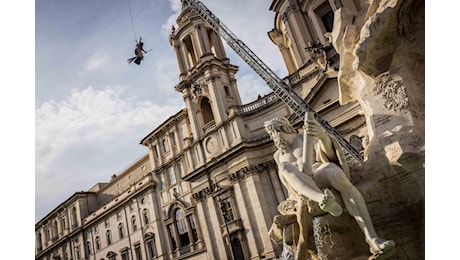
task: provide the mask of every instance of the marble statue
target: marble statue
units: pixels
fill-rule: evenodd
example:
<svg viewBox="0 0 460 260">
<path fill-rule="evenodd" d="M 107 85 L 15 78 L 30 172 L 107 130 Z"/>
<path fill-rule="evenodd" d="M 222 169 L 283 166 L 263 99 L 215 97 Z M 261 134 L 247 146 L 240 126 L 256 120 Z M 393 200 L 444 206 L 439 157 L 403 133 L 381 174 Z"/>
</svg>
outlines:
<svg viewBox="0 0 460 260">
<path fill-rule="evenodd" d="M 278 167 L 278 173 L 281 181 L 288 191 L 290 197 L 278 207 L 282 215 L 275 217 L 274 225 L 280 230 L 287 225 L 295 222 L 299 225 L 298 236 L 296 240 L 295 259 L 305 259 L 306 255 L 313 255 L 307 244 L 307 238 L 306 234 L 311 223 L 312 216 L 304 208 L 313 202 L 317 204 L 321 210 L 336 217 L 341 216 L 343 209 L 337 201 L 332 190 L 339 192 L 348 213 L 355 219 L 363 234 L 372 254 L 377 255 L 396 247 L 394 241 L 381 238 L 377 235 L 364 200 L 361 194 L 349 179 L 349 170 L 342 151 L 335 139 L 331 138 L 319 124 L 314 119 L 311 113 L 307 113 L 305 118 L 304 133 L 298 133 L 285 117 L 277 117 L 265 122 L 264 126 L 277 148 L 274 157 Z M 275 230 L 271 230 L 272 235 Z"/>
</svg>

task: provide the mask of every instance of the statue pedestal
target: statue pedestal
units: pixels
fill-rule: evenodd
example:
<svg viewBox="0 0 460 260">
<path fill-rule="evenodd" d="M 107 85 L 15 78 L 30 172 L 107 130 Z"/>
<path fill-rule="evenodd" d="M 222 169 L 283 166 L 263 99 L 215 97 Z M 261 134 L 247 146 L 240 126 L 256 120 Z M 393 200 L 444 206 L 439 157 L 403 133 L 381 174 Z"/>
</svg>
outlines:
<svg viewBox="0 0 460 260">
<path fill-rule="evenodd" d="M 355 260 L 368 259 L 371 255 L 368 244 L 365 242 L 365 238 L 354 217 L 351 216 L 346 209 L 340 194 L 339 192 L 332 190 L 338 204 L 340 204 L 343 209 L 342 215 L 335 217 L 320 210 L 318 204 L 311 201 L 308 204 L 308 211 L 312 216 L 312 232 L 318 258 L 324 260 L 340 259 Z"/>
<path fill-rule="evenodd" d="M 354 218 L 349 215 L 345 210 L 344 212 L 340 217 L 335 217 L 329 214 L 315 217 L 313 219 L 313 232 L 314 240 L 317 251 L 317 256 L 321 259 L 342 259 L 367 260 L 371 255 L 369 251 L 369 248 L 361 231 Z"/>
</svg>

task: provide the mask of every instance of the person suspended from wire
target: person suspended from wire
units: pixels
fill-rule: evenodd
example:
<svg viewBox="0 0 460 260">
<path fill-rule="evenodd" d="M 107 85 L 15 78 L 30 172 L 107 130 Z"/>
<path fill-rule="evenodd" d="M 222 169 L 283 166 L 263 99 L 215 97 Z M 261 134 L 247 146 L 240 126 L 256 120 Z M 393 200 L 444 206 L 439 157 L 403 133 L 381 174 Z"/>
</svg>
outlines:
<svg viewBox="0 0 460 260">
<path fill-rule="evenodd" d="M 142 41 L 142 37 L 140 37 L 139 42 L 136 43 L 136 47 L 134 51 L 134 52 L 136 56 L 132 57 L 127 60 L 129 64 L 134 61 L 137 65 L 140 65 L 141 62 L 144 58 L 144 53 L 146 53 L 149 51 L 145 51 L 143 48 L 144 43 Z"/>
</svg>

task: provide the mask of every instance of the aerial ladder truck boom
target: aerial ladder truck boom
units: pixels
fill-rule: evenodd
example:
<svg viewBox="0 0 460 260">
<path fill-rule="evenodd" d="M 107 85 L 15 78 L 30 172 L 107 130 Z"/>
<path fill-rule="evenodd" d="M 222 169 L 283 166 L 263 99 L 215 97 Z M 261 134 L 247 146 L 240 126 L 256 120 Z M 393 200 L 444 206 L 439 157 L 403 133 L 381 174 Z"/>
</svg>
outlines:
<svg viewBox="0 0 460 260">
<path fill-rule="evenodd" d="M 337 130 L 333 127 L 316 112 L 291 88 L 281 79 L 259 58 L 253 53 L 251 49 L 225 26 L 203 3 L 198 0 L 182 0 L 213 28 L 243 60 L 261 77 L 274 92 L 299 118 L 304 118 L 306 112 L 311 112 L 317 121 L 326 131 L 330 135 L 337 140 L 342 147 L 348 161 L 353 160 L 359 164 L 363 164 L 363 156 L 343 138 Z"/>
</svg>

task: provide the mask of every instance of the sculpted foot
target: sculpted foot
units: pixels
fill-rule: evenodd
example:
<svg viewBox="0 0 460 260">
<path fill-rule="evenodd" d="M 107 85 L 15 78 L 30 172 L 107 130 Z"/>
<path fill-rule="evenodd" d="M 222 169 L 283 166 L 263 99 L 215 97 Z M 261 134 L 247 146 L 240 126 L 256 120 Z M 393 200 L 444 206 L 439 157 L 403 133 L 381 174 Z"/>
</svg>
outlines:
<svg viewBox="0 0 460 260">
<path fill-rule="evenodd" d="M 335 201 L 335 197 L 333 193 L 329 189 L 325 189 L 324 192 L 325 195 L 322 202 L 319 205 L 322 210 L 327 212 L 336 217 L 341 215 L 343 211 L 342 207 Z"/>
<path fill-rule="evenodd" d="M 286 226 L 290 224 L 296 223 L 297 221 L 296 215 L 278 215 L 274 217 L 273 223 L 275 223 L 277 228 L 281 229 Z"/>
<path fill-rule="evenodd" d="M 374 238 L 367 241 L 370 247 L 370 251 L 373 255 L 374 256 L 369 259 L 379 259 L 380 257 L 393 250 L 395 246 L 395 242 L 391 240 L 387 240 L 380 238 Z"/>
</svg>

